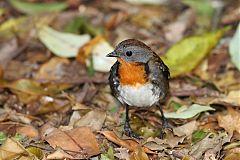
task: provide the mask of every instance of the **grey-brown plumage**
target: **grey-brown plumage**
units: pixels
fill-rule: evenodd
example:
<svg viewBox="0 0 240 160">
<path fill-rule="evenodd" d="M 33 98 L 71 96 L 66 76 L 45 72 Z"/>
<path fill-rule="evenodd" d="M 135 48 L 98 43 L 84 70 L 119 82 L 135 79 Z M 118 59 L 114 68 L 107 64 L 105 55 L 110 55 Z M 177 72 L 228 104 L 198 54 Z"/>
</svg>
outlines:
<svg viewBox="0 0 240 160">
<path fill-rule="evenodd" d="M 134 134 L 131 130 L 128 121 L 128 106 L 139 107 L 150 107 L 154 105 L 159 105 L 165 98 L 168 93 L 169 87 L 169 81 L 170 75 L 168 67 L 164 64 L 160 57 L 154 52 L 146 45 L 140 41 L 133 39 L 129 39 L 119 43 L 113 52 L 112 52 L 106 56 L 113 57 L 117 57 L 118 61 L 111 67 L 109 79 L 109 83 L 113 94 L 126 108 L 126 116 L 125 131 L 128 136 L 134 137 Z M 163 110 L 160 108 L 161 114 Z M 164 118 L 163 113 L 162 116 Z"/>
</svg>

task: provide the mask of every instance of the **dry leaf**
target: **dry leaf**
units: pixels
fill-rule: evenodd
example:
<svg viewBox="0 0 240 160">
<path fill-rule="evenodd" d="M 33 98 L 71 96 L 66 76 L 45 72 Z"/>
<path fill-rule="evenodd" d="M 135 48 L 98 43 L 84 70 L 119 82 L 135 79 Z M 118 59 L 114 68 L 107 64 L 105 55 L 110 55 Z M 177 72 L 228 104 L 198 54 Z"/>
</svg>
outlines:
<svg viewBox="0 0 240 160">
<path fill-rule="evenodd" d="M 91 111 L 89 112 L 81 118 L 75 123 L 74 127 L 80 127 L 85 126 L 89 127 L 94 131 L 99 131 L 101 129 L 106 117 L 106 113 L 105 112 L 97 111 Z"/>
<path fill-rule="evenodd" d="M 144 151 L 142 147 L 138 146 L 139 147 L 135 148 L 135 150 L 131 153 L 130 158 L 130 160 L 149 160 L 148 156 Z"/>
<path fill-rule="evenodd" d="M 13 159 L 20 155 L 24 153 L 27 153 L 24 148 L 20 143 L 15 140 L 11 138 L 7 138 L 5 142 L 1 145 L 0 150 L 0 159 L 3 160 L 8 160 Z"/>
<path fill-rule="evenodd" d="M 167 148 L 168 147 L 170 147 L 166 144 L 166 142 L 167 144 L 166 139 L 160 139 L 156 137 L 154 137 L 156 138 L 150 137 L 146 140 L 148 141 L 143 145 L 145 146 L 151 150 L 157 151 L 161 151 Z"/>
<path fill-rule="evenodd" d="M 57 57 L 53 57 L 47 62 L 43 64 L 35 76 L 35 79 L 42 80 L 50 80 L 48 81 L 55 80 L 59 80 L 64 77 L 63 65 L 66 65 L 70 63 L 69 59 Z"/>
<path fill-rule="evenodd" d="M 126 148 L 117 148 L 113 149 L 118 153 L 116 153 L 113 155 L 119 159 L 124 159 L 129 160 L 129 156 L 128 149 Z"/>
<path fill-rule="evenodd" d="M 39 135 L 38 130 L 32 126 L 28 125 L 27 127 L 27 125 L 25 126 L 17 127 L 16 130 L 16 132 L 26 136 L 29 137 L 33 138 L 37 138 Z"/>
<path fill-rule="evenodd" d="M 219 126 L 224 128 L 230 135 L 233 135 L 234 130 L 235 131 L 239 133 L 240 135 L 240 113 L 236 111 L 231 107 L 227 107 L 228 112 L 227 115 L 218 115 L 217 119 L 218 119 Z"/>
<path fill-rule="evenodd" d="M 55 129 L 50 133 L 45 138 L 48 143 L 54 148 L 59 147 L 66 151 L 73 156 L 76 154 L 77 154 L 79 158 L 80 155 L 78 154 L 81 154 L 82 158 L 88 158 L 94 155 L 96 155 L 100 153 L 100 150 L 94 134 L 92 132 L 90 128 L 84 127 L 80 127 L 78 128 L 72 129 L 64 132 L 59 129 Z"/>
<path fill-rule="evenodd" d="M 190 136 L 196 129 L 197 131 L 198 123 L 195 121 L 190 121 L 192 122 L 188 122 L 188 123 L 178 127 L 173 128 L 173 132 L 175 136 L 176 135 L 180 137 L 181 136 Z"/>
<path fill-rule="evenodd" d="M 64 159 L 65 158 L 69 159 L 73 159 L 75 158 L 64 151 L 60 148 L 59 147 L 56 151 L 51 154 L 47 156 L 47 159 L 52 159 L 50 160 L 55 159 Z"/>
<path fill-rule="evenodd" d="M 211 133 L 207 135 L 204 139 L 192 146 L 190 150 L 191 150 L 189 154 L 193 157 L 197 159 L 197 160 L 201 158 L 204 153 L 210 149 L 212 149 L 217 148 L 220 143 L 223 145 L 225 143 L 229 140 L 231 140 L 228 138 L 230 137 L 223 133 L 223 134 L 216 135 L 218 134 L 215 134 Z"/>
<path fill-rule="evenodd" d="M 165 136 L 166 141 L 166 145 L 167 144 L 172 148 L 176 147 L 178 144 L 183 142 L 186 136 L 180 136 L 182 137 L 174 136 L 172 132 L 168 132 L 167 134 L 166 132 L 166 138 Z"/>
<path fill-rule="evenodd" d="M 240 90 L 235 90 L 237 91 L 230 91 L 227 96 L 225 96 L 219 97 L 210 102 L 210 103 L 214 104 L 213 103 L 219 104 L 226 103 L 224 104 L 229 104 L 235 106 L 240 106 Z"/>
<path fill-rule="evenodd" d="M 117 144 L 130 150 L 130 151 L 134 151 L 138 146 L 142 146 L 139 143 L 132 139 L 121 139 L 112 131 L 104 131 L 102 132 L 101 132 L 107 139 Z M 152 154 L 155 152 L 153 152 L 147 148 L 146 147 L 142 147 L 145 153 L 149 153 Z"/>
</svg>

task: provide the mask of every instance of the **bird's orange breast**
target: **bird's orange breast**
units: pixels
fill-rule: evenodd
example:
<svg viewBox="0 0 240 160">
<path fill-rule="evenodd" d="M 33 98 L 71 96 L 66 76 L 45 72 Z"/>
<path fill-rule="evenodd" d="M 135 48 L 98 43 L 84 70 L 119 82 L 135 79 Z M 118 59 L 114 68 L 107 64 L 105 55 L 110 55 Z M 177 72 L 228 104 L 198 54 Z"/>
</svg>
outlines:
<svg viewBox="0 0 240 160">
<path fill-rule="evenodd" d="M 144 67 L 144 65 L 135 63 L 130 63 L 123 60 L 119 58 L 118 59 L 119 63 L 120 63 L 118 71 L 120 80 L 120 83 L 123 85 L 132 85 L 145 84 L 147 80 L 146 79 L 146 75 Z"/>
</svg>

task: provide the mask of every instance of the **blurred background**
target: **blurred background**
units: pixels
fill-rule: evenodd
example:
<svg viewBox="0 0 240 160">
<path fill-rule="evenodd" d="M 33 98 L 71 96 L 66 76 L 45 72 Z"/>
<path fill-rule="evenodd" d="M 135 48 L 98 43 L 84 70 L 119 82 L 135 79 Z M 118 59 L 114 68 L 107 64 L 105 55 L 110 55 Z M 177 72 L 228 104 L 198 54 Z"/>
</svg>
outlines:
<svg viewBox="0 0 240 160">
<path fill-rule="evenodd" d="M 156 159 L 206 159 L 212 156 L 216 159 L 237 160 L 240 156 L 239 140 L 240 136 L 240 115 L 239 111 L 240 101 L 240 28 L 239 24 L 240 16 L 240 0 L 235 0 L 0 0 L 0 144 L 0 159 L 26 158 L 49 159 L 56 157 L 60 159 L 67 158 L 102 160 L 123 159 L 139 160 Z M 170 70 L 171 75 L 169 96 L 163 105 L 166 116 L 175 129 L 173 133 L 167 134 L 163 141 L 158 138 L 161 124 L 159 113 L 155 107 L 148 110 L 131 110 L 131 124 L 136 132 L 144 137 L 142 141 L 127 141 L 121 137 L 122 125 L 124 121 L 124 110 L 111 94 L 108 83 L 109 70 L 117 59 L 104 57 L 112 51 L 119 42 L 129 38 L 134 38 L 142 41 L 151 47 L 163 60 Z"/>
</svg>

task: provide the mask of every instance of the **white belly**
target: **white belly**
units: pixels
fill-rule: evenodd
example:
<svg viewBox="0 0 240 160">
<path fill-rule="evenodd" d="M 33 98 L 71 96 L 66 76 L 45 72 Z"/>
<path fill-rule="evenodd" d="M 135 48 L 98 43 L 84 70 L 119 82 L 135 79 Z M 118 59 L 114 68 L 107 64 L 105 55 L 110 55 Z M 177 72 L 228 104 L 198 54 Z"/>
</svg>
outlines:
<svg viewBox="0 0 240 160">
<path fill-rule="evenodd" d="M 140 85 L 136 87 L 133 87 L 128 85 L 122 86 L 120 85 L 118 89 L 119 89 L 119 93 L 120 93 L 118 98 L 120 102 L 125 103 L 131 106 L 140 107 L 146 107 L 151 106 L 157 102 L 159 101 L 160 89 L 155 89 L 153 93 L 153 85 L 149 83 L 145 85 Z"/>
</svg>

